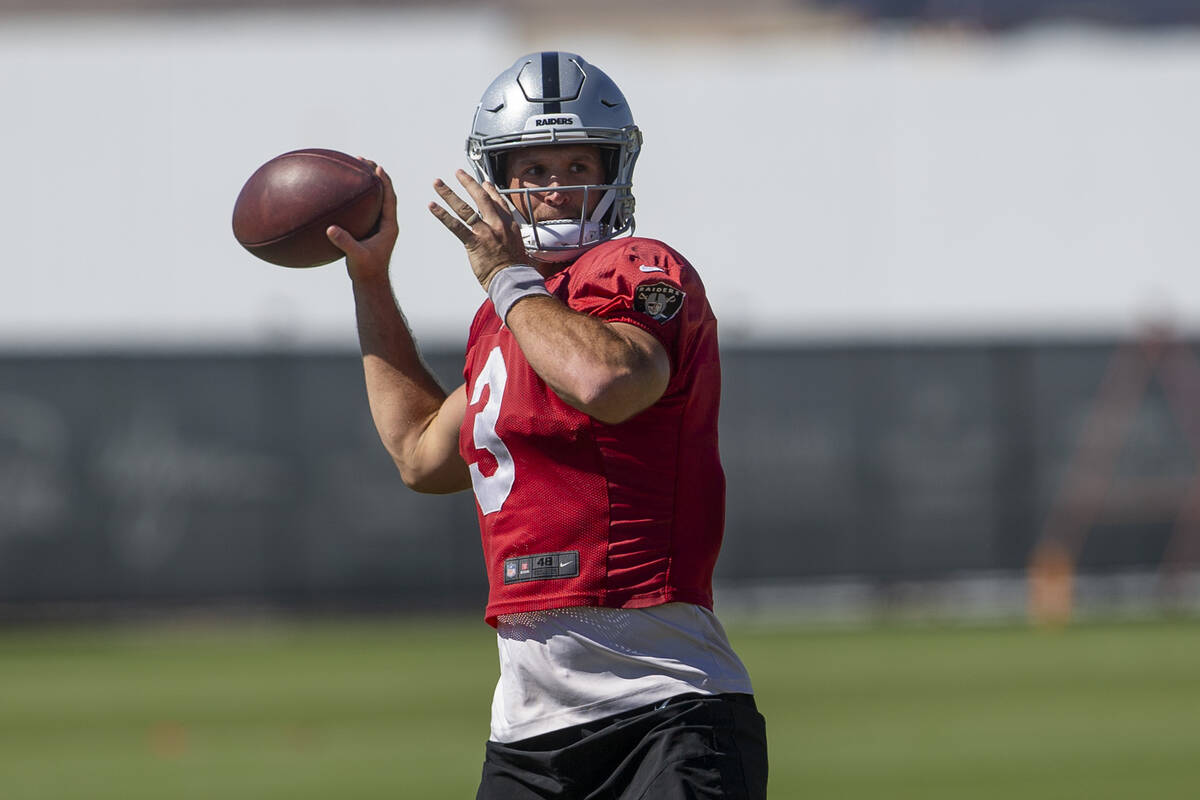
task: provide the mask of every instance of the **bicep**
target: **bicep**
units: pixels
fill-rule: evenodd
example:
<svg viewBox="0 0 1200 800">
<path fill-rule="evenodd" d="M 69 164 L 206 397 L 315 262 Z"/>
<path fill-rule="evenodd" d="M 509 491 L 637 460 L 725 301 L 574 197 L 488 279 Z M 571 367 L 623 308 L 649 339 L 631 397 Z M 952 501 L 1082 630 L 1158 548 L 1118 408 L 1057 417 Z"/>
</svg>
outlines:
<svg viewBox="0 0 1200 800">
<path fill-rule="evenodd" d="M 642 328 L 624 321 L 608 323 L 612 331 L 623 339 L 633 354 L 630 363 L 629 386 L 633 388 L 625 394 L 624 408 L 620 410 L 619 416 L 625 418 L 632 416 L 657 402 L 665 392 L 671 378 L 671 363 L 668 353 L 658 338 Z"/>
<path fill-rule="evenodd" d="M 610 328 L 625 340 L 638 355 L 635 368 L 638 376 L 654 385 L 661 387 L 659 392 L 660 396 L 670 379 L 671 365 L 669 356 L 661 341 L 652 334 L 641 327 L 630 323 L 615 321 L 608 323 Z"/>
<path fill-rule="evenodd" d="M 654 404 L 664 393 L 670 380 L 671 364 L 666 349 L 653 334 L 632 323 L 606 320 L 572 309 L 554 297 L 531 297 L 513 305 L 506 321 L 526 359 L 536 374 L 567 404 L 609 425 L 621 422 Z"/>
<path fill-rule="evenodd" d="M 459 433 L 466 407 L 466 384 L 460 386 L 447 397 L 420 437 L 412 463 L 412 473 L 404 476 L 406 484 L 417 491 L 429 493 L 449 493 L 471 488 L 470 474 L 458 448 Z"/>
</svg>

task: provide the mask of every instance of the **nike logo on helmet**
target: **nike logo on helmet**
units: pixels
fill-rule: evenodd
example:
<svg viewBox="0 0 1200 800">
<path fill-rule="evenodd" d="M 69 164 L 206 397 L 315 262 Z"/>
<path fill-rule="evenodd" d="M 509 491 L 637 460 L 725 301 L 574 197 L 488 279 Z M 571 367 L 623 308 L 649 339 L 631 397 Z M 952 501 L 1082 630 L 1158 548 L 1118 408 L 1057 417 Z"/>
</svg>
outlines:
<svg viewBox="0 0 1200 800">
<path fill-rule="evenodd" d="M 639 265 L 639 270 L 646 273 L 655 272 L 663 272 L 667 271 L 663 268 L 658 266 L 643 265 Z"/>
</svg>

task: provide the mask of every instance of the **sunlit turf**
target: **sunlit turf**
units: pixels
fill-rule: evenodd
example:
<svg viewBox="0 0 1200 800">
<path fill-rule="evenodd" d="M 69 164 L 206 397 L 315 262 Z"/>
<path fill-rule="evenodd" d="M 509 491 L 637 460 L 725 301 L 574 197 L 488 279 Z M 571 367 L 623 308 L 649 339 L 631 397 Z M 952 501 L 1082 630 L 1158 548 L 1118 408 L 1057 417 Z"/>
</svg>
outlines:
<svg viewBox="0 0 1200 800">
<path fill-rule="evenodd" d="M 290 623 L 215 622 L 0 630 L 0 799 L 105 800 L 109 798 L 472 798 L 476 786 L 497 666 L 492 631 L 478 620 L 454 618 Z M 740 623 L 729 626 L 730 636 L 751 670 L 771 741 L 771 798 L 1193 798 L 1200 783 L 1200 624 L 1193 622 L 1085 625 L 1052 634 L 1020 627 L 966 628 L 886 627 L 834 631 Z"/>
</svg>

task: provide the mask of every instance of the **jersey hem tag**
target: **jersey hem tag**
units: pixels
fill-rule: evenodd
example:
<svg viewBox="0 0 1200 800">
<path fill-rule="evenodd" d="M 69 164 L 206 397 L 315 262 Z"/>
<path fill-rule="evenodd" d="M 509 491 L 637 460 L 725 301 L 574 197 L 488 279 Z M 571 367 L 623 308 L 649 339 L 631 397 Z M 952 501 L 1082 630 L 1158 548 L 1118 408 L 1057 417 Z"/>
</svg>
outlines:
<svg viewBox="0 0 1200 800">
<path fill-rule="evenodd" d="M 579 551 L 559 551 L 550 553 L 535 554 L 509 558 L 504 561 L 504 584 L 518 583 L 536 580 L 543 580 L 575 577 L 579 576 Z"/>
</svg>

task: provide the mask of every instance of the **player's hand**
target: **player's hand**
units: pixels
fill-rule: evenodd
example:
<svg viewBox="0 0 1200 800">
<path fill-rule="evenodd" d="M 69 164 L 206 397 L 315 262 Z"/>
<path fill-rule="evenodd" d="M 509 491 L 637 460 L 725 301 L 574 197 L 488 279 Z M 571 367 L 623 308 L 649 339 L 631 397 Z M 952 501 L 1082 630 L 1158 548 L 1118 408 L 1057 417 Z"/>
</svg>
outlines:
<svg viewBox="0 0 1200 800">
<path fill-rule="evenodd" d="M 383 168 L 368 159 L 359 159 L 373 168 L 383 185 L 383 200 L 380 220 L 375 232 L 361 241 L 356 241 L 349 233 L 339 226 L 330 226 L 325 233 L 332 243 L 346 254 L 347 270 L 352 280 L 387 279 L 390 258 L 398 236 L 397 201 L 391 179 Z"/>
<path fill-rule="evenodd" d="M 474 275 L 486 291 L 493 277 L 498 271 L 514 264 L 526 262 L 526 253 L 519 225 L 496 188 L 491 182 L 480 183 L 460 168 L 455 175 L 478 208 L 478 213 L 439 178 L 434 183 L 434 188 L 450 210 L 433 201 L 429 205 L 430 211 L 464 244 Z"/>
</svg>

